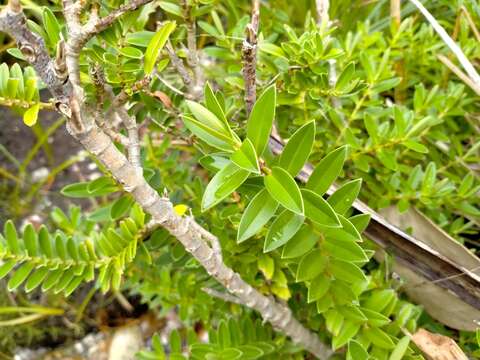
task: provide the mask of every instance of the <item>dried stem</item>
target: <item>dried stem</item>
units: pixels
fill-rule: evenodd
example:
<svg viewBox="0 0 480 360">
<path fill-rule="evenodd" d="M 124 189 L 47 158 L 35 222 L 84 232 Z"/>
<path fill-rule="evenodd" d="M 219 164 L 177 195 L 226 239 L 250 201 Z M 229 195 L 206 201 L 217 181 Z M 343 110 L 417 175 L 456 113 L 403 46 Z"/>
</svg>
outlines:
<svg viewBox="0 0 480 360">
<path fill-rule="evenodd" d="M 472 64 L 465 55 L 461 49 L 431 14 L 422 4 L 419 0 L 409 0 L 415 5 L 428 21 L 437 33 L 450 49 L 456 56 L 462 66 L 472 81 L 477 84 L 480 84 L 480 76 Z"/>
<path fill-rule="evenodd" d="M 323 23 L 328 23 L 329 21 L 329 6 L 330 8 L 329 0 L 316 0 L 317 20 L 317 21 L 320 26 Z"/>
<path fill-rule="evenodd" d="M 257 45 L 257 40 L 259 23 L 260 1 L 258 0 L 252 0 L 252 12 L 251 21 L 246 28 L 246 37 L 242 44 L 243 74 L 245 85 L 245 98 L 247 117 L 250 113 L 256 100 L 256 67 Z"/>
<path fill-rule="evenodd" d="M 446 57 L 440 54 L 436 57 L 455 74 L 467 85 L 478 95 L 480 96 L 480 84 L 476 83 L 459 68 L 454 64 Z"/>
</svg>

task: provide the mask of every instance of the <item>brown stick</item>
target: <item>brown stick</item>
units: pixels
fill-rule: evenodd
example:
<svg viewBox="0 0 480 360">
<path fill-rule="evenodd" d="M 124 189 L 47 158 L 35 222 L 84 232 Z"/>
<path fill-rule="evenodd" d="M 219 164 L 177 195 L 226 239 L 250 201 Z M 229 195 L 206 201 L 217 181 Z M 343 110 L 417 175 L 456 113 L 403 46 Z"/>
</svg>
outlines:
<svg viewBox="0 0 480 360">
<path fill-rule="evenodd" d="M 249 115 L 256 100 L 256 67 L 257 45 L 257 39 L 259 23 L 260 0 L 252 0 L 252 14 L 251 21 L 246 28 L 246 37 L 242 44 L 243 74 L 245 85 L 245 99 L 247 116 Z"/>
</svg>

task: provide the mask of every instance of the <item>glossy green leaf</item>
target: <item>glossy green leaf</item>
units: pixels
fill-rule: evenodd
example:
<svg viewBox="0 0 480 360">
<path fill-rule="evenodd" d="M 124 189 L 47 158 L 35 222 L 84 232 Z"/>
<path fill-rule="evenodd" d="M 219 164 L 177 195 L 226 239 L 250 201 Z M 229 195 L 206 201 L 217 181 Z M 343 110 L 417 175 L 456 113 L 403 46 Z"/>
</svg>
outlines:
<svg viewBox="0 0 480 360">
<path fill-rule="evenodd" d="M 344 214 L 349 210 L 359 193 L 362 183 L 362 179 L 357 179 L 346 183 L 336 190 L 327 200 L 327 201 L 337 213 Z"/>
<path fill-rule="evenodd" d="M 21 251 L 17 232 L 15 226 L 11 220 L 9 220 L 5 222 L 4 227 L 4 233 L 8 247 L 9 251 L 13 253 L 14 254 L 20 254 Z"/>
<path fill-rule="evenodd" d="M 3 62 L 0 66 L 0 95 L 4 96 L 7 95 L 8 91 L 8 82 L 10 75 L 9 69 L 7 64 Z"/>
<path fill-rule="evenodd" d="M 357 262 L 361 263 L 368 262 L 368 258 L 364 250 L 356 242 L 352 241 L 348 241 L 328 238 L 324 243 L 324 249 L 333 257 L 337 259 L 349 262 Z"/>
<path fill-rule="evenodd" d="M 367 352 L 362 345 L 358 342 L 354 340 L 351 340 L 348 345 L 347 358 L 347 360 L 368 360 L 369 356 Z"/>
<path fill-rule="evenodd" d="M 228 125 L 217 117 L 214 113 L 202 105 L 196 102 L 186 100 L 186 103 L 190 111 L 193 115 L 195 119 L 213 130 L 217 131 L 217 132 L 221 133 L 228 138 L 232 137 L 231 136 Z"/>
<path fill-rule="evenodd" d="M 233 153 L 230 159 L 234 163 L 241 168 L 254 173 L 259 174 L 260 170 L 255 149 L 251 141 L 247 138 L 242 144 L 240 148 Z"/>
<path fill-rule="evenodd" d="M 361 308 L 362 313 L 367 317 L 367 323 L 372 326 L 379 327 L 385 326 L 391 322 L 389 318 L 382 314 L 378 312 L 371 309 L 365 308 Z"/>
<path fill-rule="evenodd" d="M 353 62 L 351 62 L 346 66 L 338 77 L 338 78 L 335 84 L 335 88 L 340 91 L 344 90 L 348 85 L 351 81 L 353 76 L 355 72 L 355 66 Z"/>
<path fill-rule="evenodd" d="M 33 224 L 27 224 L 27 225 L 24 230 L 23 235 L 23 239 L 25 247 L 29 256 L 35 256 L 37 253 L 37 235 L 32 225 Z"/>
<path fill-rule="evenodd" d="M 428 153 L 428 148 L 424 145 L 418 142 L 412 140 L 408 140 L 402 143 L 402 145 L 403 145 L 409 149 L 419 153 Z"/>
<path fill-rule="evenodd" d="M 53 13 L 49 7 L 43 7 L 42 16 L 43 23 L 44 27 L 46 33 L 51 47 L 54 48 L 60 40 L 61 32 L 60 24 Z"/>
<path fill-rule="evenodd" d="M 264 183 L 271 196 L 287 209 L 299 214 L 303 214 L 304 208 L 303 200 L 298 185 L 289 173 L 280 167 L 273 167 L 271 172 L 272 173 L 264 177 Z"/>
<path fill-rule="evenodd" d="M 187 128 L 195 135 L 209 145 L 215 148 L 225 151 L 230 152 L 234 152 L 234 147 L 232 144 L 232 139 L 229 134 L 227 134 L 223 131 L 218 131 L 210 127 L 191 117 L 187 116 L 183 116 L 183 120 Z"/>
<path fill-rule="evenodd" d="M 342 280 L 346 282 L 354 284 L 358 282 L 366 282 L 367 278 L 363 272 L 358 266 L 354 264 L 349 262 L 336 259 L 337 260 L 331 260 L 329 265 L 329 269 L 336 279 Z"/>
<path fill-rule="evenodd" d="M 402 360 L 408 348 L 408 346 L 410 342 L 410 337 L 408 336 L 404 336 L 403 338 L 399 340 L 391 354 L 389 358 L 389 360 Z"/>
<path fill-rule="evenodd" d="M 269 252 L 274 250 L 288 242 L 296 233 L 300 228 L 304 221 L 304 216 L 296 214 L 288 210 L 285 210 L 277 217 L 270 227 L 270 228 L 265 239 L 264 248 L 264 252 Z"/>
<path fill-rule="evenodd" d="M 374 327 L 371 327 L 363 331 L 363 333 L 368 340 L 369 340 L 375 345 L 383 349 L 392 349 L 396 346 L 395 345 L 393 341 L 389 335 L 382 330 L 378 328 Z"/>
<path fill-rule="evenodd" d="M 350 321 L 344 321 L 342 327 L 336 336 L 333 337 L 332 342 L 332 346 L 333 350 L 334 350 L 338 349 L 346 344 L 357 334 L 360 328 L 360 324 Z"/>
<path fill-rule="evenodd" d="M 370 214 L 359 214 L 349 218 L 348 220 L 352 223 L 359 233 L 362 233 L 367 227 L 369 223 L 371 217 Z"/>
<path fill-rule="evenodd" d="M 119 198 L 113 203 L 113 204 L 110 210 L 111 218 L 114 219 L 118 219 L 126 214 L 129 209 L 130 209 L 134 202 L 133 198 L 130 196 L 123 196 Z"/>
<path fill-rule="evenodd" d="M 171 2 L 165 1 L 160 1 L 159 4 L 160 8 L 161 8 L 165 11 L 179 17 L 181 17 L 183 16 L 182 12 L 182 8 L 177 4 Z"/>
<path fill-rule="evenodd" d="M 233 163 L 229 163 L 212 178 L 205 190 L 202 200 L 202 211 L 205 211 L 217 204 L 233 192 L 246 180 L 249 175 L 249 172 L 240 168 Z"/>
<path fill-rule="evenodd" d="M 144 56 L 143 55 L 142 51 L 137 48 L 126 46 L 128 47 L 124 47 L 119 50 L 120 54 L 128 58 L 139 59 L 140 59 Z"/>
<path fill-rule="evenodd" d="M 297 130 L 289 140 L 280 157 L 279 166 L 289 172 L 292 176 L 296 176 L 302 168 L 309 156 L 312 148 L 315 136 L 315 121 L 311 121 Z"/>
<path fill-rule="evenodd" d="M 343 146 L 331 152 L 323 158 L 315 168 L 308 181 L 306 187 L 311 190 L 320 195 L 323 195 L 333 183 L 340 173 L 343 167 L 347 152 L 347 147 Z"/>
<path fill-rule="evenodd" d="M 224 110 L 221 105 L 214 93 L 208 82 L 206 82 L 205 87 L 204 93 L 205 99 L 205 104 L 208 110 L 212 112 L 217 118 L 228 126 L 228 121 L 224 112 Z"/>
<path fill-rule="evenodd" d="M 340 227 L 341 225 L 337 215 L 333 209 L 323 197 L 312 191 L 307 189 L 302 189 L 301 192 L 304 204 L 306 217 L 318 224 L 328 227 Z"/>
<path fill-rule="evenodd" d="M 49 271 L 47 267 L 42 267 L 38 269 L 31 275 L 30 275 L 24 286 L 26 292 L 29 292 L 33 290 L 38 287 L 43 280 L 44 280 L 47 275 Z"/>
<path fill-rule="evenodd" d="M 145 53 L 144 62 L 144 72 L 147 74 L 151 74 L 155 68 L 155 64 L 162 49 L 167 41 L 169 36 L 174 30 L 177 23 L 169 21 L 164 23 L 162 27 L 158 30 L 150 41 L 148 45 Z"/>
<path fill-rule="evenodd" d="M 262 189 L 251 201 L 245 210 L 240 221 L 237 237 L 237 242 L 242 242 L 254 235 L 268 222 L 275 213 L 278 207 L 278 202 L 274 200 L 266 189 Z"/>
<path fill-rule="evenodd" d="M 284 247 L 282 253 L 282 258 L 293 258 L 298 257 L 303 255 L 312 249 L 318 240 L 319 236 L 315 234 L 312 228 L 308 225 L 304 225 L 293 237 Z"/>
<path fill-rule="evenodd" d="M 310 303 L 319 299 L 323 297 L 327 292 L 330 286 L 331 281 L 332 280 L 327 277 L 322 275 L 318 276 L 312 280 L 308 286 L 308 295 L 307 299 L 308 303 Z"/>
<path fill-rule="evenodd" d="M 14 267 L 17 263 L 17 261 L 13 259 L 12 260 L 8 260 L 4 262 L 0 265 L 0 279 L 4 278 Z"/>
<path fill-rule="evenodd" d="M 9 291 L 15 290 L 16 288 L 22 284 L 34 268 L 36 266 L 31 262 L 27 262 L 23 264 L 15 271 L 15 272 L 8 282 L 7 287 Z"/>
<path fill-rule="evenodd" d="M 275 115 L 276 99 L 276 93 L 275 84 L 266 89 L 256 101 L 253 107 L 247 123 L 247 138 L 249 138 L 254 146 L 258 156 L 262 156 L 267 145 Z"/>
<path fill-rule="evenodd" d="M 322 252 L 318 249 L 312 251 L 304 256 L 300 261 L 297 271 L 296 278 L 296 282 L 312 280 L 324 271 L 328 263 L 328 259 Z"/>
</svg>

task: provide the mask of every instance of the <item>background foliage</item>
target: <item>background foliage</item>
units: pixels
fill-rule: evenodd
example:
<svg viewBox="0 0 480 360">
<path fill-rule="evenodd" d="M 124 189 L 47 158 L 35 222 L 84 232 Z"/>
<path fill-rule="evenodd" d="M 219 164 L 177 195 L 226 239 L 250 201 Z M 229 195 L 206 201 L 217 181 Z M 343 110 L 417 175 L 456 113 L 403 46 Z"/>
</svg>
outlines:
<svg viewBox="0 0 480 360">
<path fill-rule="evenodd" d="M 421 326 L 457 337 L 467 354 L 479 354 L 474 333 L 453 333 L 427 316 L 401 293 L 401 284 L 389 270 L 388 262 L 380 263 L 372 258 L 376 246 L 360 235 L 369 220 L 349 209 L 356 196 L 376 210 L 393 204 L 402 212 L 412 206 L 425 212 L 430 219 L 474 252 L 478 251 L 479 225 L 479 137 L 477 96 L 436 59 L 439 54 L 454 58 L 413 6 L 405 2 L 399 27 L 390 21 L 388 1 L 333 1 L 330 16 L 334 20 L 332 28 L 316 24 L 314 1 L 262 1 L 258 61 L 258 88 L 260 96 L 250 117 L 245 112 L 240 50 L 249 16 L 249 1 L 193 0 L 188 14 L 176 1 L 153 2 L 126 16 L 88 43 L 81 57 L 81 77 L 92 100 L 102 96 L 94 80 L 104 77 L 115 93 L 124 90 L 131 96 L 129 110 L 143 129 L 142 160 L 146 179 L 160 193 L 166 188 L 180 215 L 191 214 L 220 238 L 226 263 L 257 289 L 289 303 L 296 317 L 349 359 L 407 359 L 423 358 L 404 336 Z M 166 349 L 154 336 L 152 352 L 142 351 L 139 358 L 163 358 L 165 350 L 173 358 L 182 358 L 181 351 L 188 348 L 193 358 L 304 358 L 305 352 L 260 322 L 257 315 L 240 306 L 207 295 L 202 288 L 221 289 L 172 237 L 160 229 L 148 229 L 146 216 L 106 173 L 95 179 L 69 184 L 61 192 L 79 206 L 41 210 L 46 226 L 37 229 L 20 221 L 45 194 L 45 181 L 37 181 L 25 171 L 30 161 L 42 151 L 49 154 L 47 139 L 62 123 L 46 128 L 37 117 L 40 109 L 53 109 L 37 78 L 9 39 L 4 38 L 0 71 L 0 104 L 11 107 L 37 135 L 38 143 L 25 159 L 14 159 L 3 146 L 2 155 L 12 163 L 1 167 L 4 229 L 0 244 L 0 275 L 10 291 L 38 294 L 41 290 L 62 298 L 94 282 L 98 291 L 123 291 L 137 296 L 160 316 L 175 308 L 186 329 L 173 333 Z M 168 36 L 180 59 L 186 58 L 187 21 L 197 21 L 197 40 L 203 77 L 208 81 L 201 99 L 192 99 L 164 50 L 151 58 Z M 474 63 L 479 59 L 479 48 L 472 27 L 458 11 L 463 5 L 478 24 L 480 10 L 474 1 L 438 1 L 427 5 Z M 25 3 L 31 28 L 42 36 L 52 54 L 65 29 L 58 2 Z M 273 119 L 277 132 L 292 145 L 278 158 L 265 149 Z M 293 179 L 307 159 L 318 169 L 316 178 L 300 189 Z M 157 59 L 155 76 L 148 88 L 136 91 L 133 84 L 151 71 Z M 51 166 L 53 177 L 81 159 L 73 157 Z M 199 323 L 209 331 L 209 344 L 200 344 L 193 330 Z M 342 187 L 324 201 L 322 196 L 335 178 Z M 120 1 L 101 1 L 101 15 L 119 6 Z M 336 60 L 337 83 L 329 83 L 330 61 Z"/>
</svg>

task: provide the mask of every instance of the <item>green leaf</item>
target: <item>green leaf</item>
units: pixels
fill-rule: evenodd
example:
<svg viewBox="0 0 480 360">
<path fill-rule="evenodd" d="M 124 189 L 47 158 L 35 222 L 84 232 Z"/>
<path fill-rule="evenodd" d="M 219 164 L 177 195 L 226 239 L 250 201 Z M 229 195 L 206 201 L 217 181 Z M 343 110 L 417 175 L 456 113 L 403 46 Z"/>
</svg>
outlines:
<svg viewBox="0 0 480 360">
<path fill-rule="evenodd" d="M 427 147 L 421 143 L 410 140 L 408 140 L 402 143 L 402 144 L 409 149 L 419 153 L 427 153 L 429 152 Z"/>
<path fill-rule="evenodd" d="M 37 253 L 37 235 L 32 225 L 33 224 L 28 224 L 25 228 L 23 234 L 23 239 L 25 246 L 26 249 L 29 256 L 35 256 Z"/>
<path fill-rule="evenodd" d="M 323 233 L 326 238 L 334 240 L 344 241 L 361 242 L 362 239 L 360 234 L 350 221 L 341 215 L 338 215 L 339 221 L 340 219 L 341 228 L 323 227 L 322 230 Z"/>
<path fill-rule="evenodd" d="M 20 254 L 20 245 L 18 239 L 18 235 L 15 226 L 11 220 L 9 220 L 5 222 L 4 227 L 4 233 L 7 243 L 9 251 L 14 254 Z"/>
<path fill-rule="evenodd" d="M 163 48 L 169 37 L 176 27 L 176 22 L 168 21 L 157 31 L 151 40 L 148 45 L 145 53 L 144 64 L 144 72 L 147 74 L 151 74 L 155 68 L 155 64 L 162 48 Z"/>
<path fill-rule="evenodd" d="M 369 356 L 367 352 L 362 345 L 358 342 L 354 340 L 351 340 L 348 345 L 347 358 L 347 360 L 368 360 Z"/>
<path fill-rule="evenodd" d="M 389 360 L 401 360 L 405 354 L 408 348 L 408 346 L 410 342 L 410 337 L 408 336 L 404 336 L 397 344 L 391 354 L 389 358 Z"/>
<path fill-rule="evenodd" d="M 328 263 L 328 259 L 322 252 L 318 249 L 312 251 L 304 256 L 300 261 L 297 271 L 296 278 L 296 282 L 312 280 L 324 271 Z"/>
<path fill-rule="evenodd" d="M 346 183 L 336 190 L 327 200 L 327 201 L 337 213 L 344 214 L 349 210 L 359 193 L 362 183 L 362 179 L 357 179 Z"/>
<path fill-rule="evenodd" d="M 42 18 L 45 31 L 48 37 L 49 42 L 51 47 L 54 48 L 60 40 L 61 29 L 59 24 L 55 16 L 51 10 L 47 7 L 43 7 Z"/>
<path fill-rule="evenodd" d="M 202 199 L 202 211 L 205 211 L 217 204 L 233 192 L 246 180 L 249 175 L 249 172 L 240 168 L 233 163 L 229 163 L 213 177 L 207 186 Z"/>
<path fill-rule="evenodd" d="M 339 76 L 336 82 L 335 86 L 336 90 L 341 91 L 348 87 L 349 83 L 351 80 L 355 72 L 355 66 L 353 62 L 350 62 L 343 70 L 341 74 Z"/>
<path fill-rule="evenodd" d="M 49 270 L 47 267 L 42 267 L 38 269 L 30 276 L 25 284 L 25 290 L 27 293 L 33 290 L 38 287 L 48 274 Z"/>
<path fill-rule="evenodd" d="M 5 261 L 3 264 L 0 265 L 0 279 L 4 278 L 14 267 L 17 263 L 18 262 L 14 259 L 13 259 Z"/>
<path fill-rule="evenodd" d="M 339 219 L 337 215 L 333 209 L 323 197 L 312 191 L 307 189 L 302 189 L 301 194 L 304 202 L 305 212 L 306 217 L 310 219 L 316 223 L 328 227 L 341 227 Z"/>
<path fill-rule="evenodd" d="M 141 50 L 137 48 L 126 46 L 128 47 L 124 47 L 119 50 L 120 54 L 128 58 L 137 59 L 141 59 L 143 56 L 143 54 Z"/>
<path fill-rule="evenodd" d="M 364 124 L 368 134 L 372 140 L 374 144 L 378 143 L 379 130 L 376 118 L 375 118 L 367 113 L 364 117 Z"/>
<path fill-rule="evenodd" d="M 380 312 L 395 298 L 395 291 L 391 289 L 385 289 L 381 290 L 373 291 L 369 298 L 364 302 L 363 306 L 369 309 Z"/>
<path fill-rule="evenodd" d="M 349 321 L 344 321 L 342 327 L 337 335 L 333 337 L 332 342 L 332 346 L 333 350 L 336 350 L 343 346 L 358 333 L 361 324 Z"/>
<path fill-rule="evenodd" d="M 40 107 L 40 103 L 39 105 L 38 103 L 33 105 L 24 112 L 23 117 L 23 121 L 26 125 L 30 127 L 36 124 Z"/>
<path fill-rule="evenodd" d="M 49 258 L 53 257 L 53 252 L 52 245 L 49 233 L 47 229 L 43 224 L 38 234 L 39 243 L 40 247 L 40 252 Z"/>
<path fill-rule="evenodd" d="M 271 280 L 274 274 L 275 270 L 275 263 L 273 258 L 268 255 L 261 255 L 258 259 L 258 267 L 260 270 L 264 275 L 267 280 Z"/>
<path fill-rule="evenodd" d="M 272 198 L 266 189 L 262 189 L 250 202 L 241 218 L 237 235 L 237 242 L 240 243 L 246 240 L 257 233 L 271 218 L 275 213 L 278 207 L 278 202 Z"/>
<path fill-rule="evenodd" d="M 377 327 L 381 327 L 386 325 L 390 323 L 391 321 L 389 318 L 382 314 L 378 312 L 371 309 L 365 308 L 361 308 L 362 313 L 367 317 L 367 323 L 372 326 Z M 388 302 L 387 304 L 384 305 L 388 305 Z"/>
<path fill-rule="evenodd" d="M 34 263 L 30 262 L 26 262 L 17 269 L 14 274 L 10 279 L 7 286 L 8 290 L 10 291 L 14 290 L 23 283 L 35 266 Z"/>
<path fill-rule="evenodd" d="M 424 177 L 422 183 L 421 192 L 424 194 L 430 194 L 432 190 L 435 183 L 436 177 L 436 165 L 434 162 L 430 162 L 427 167 L 425 171 Z"/>
<path fill-rule="evenodd" d="M 304 208 L 303 200 L 298 185 L 289 173 L 280 167 L 273 167 L 271 172 L 272 173 L 264 177 L 264 183 L 271 196 L 287 209 L 299 214 L 303 214 Z"/>
<path fill-rule="evenodd" d="M 282 254 L 282 258 L 293 258 L 298 257 L 303 255 L 309 251 L 313 248 L 318 239 L 318 235 L 316 235 L 311 227 L 305 224 L 294 236 L 286 245 L 283 249 Z"/>
<path fill-rule="evenodd" d="M 79 198 L 88 197 L 92 197 L 88 190 L 88 184 L 90 183 L 84 182 L 80 182 L 82 183 L 78 183 L 70 184 L 64 187 L 60 191 L 62 195 L 69 197 Z"/>
<path fill-rule="evenodd" d="M 289 140 L 282 153 L 279 160 L 279 166 L 288 171 L 292 176 L 296 176 L 302 168 L 309 156 L 312 148 L 315 136 L 315 121 L 311 121 L 297 130 Z"/>
<path fill-rule="evenodd" d="M 129 209 L 130 209 L 134 202 L 134 201 L 131 196 L 126 195 L 117 199 L 113 204 L 110 210 L 111 218 L 115 220 L 125 215 Z"/>
<path fill-rule="evenodd" d="M 396 346 L 395 345 L 393 341 L 389 335 L 382 330 L 374 327 L 370 327 L 372 328 L 364 329 L 363 333 L 368 340 L 369 340 L 375 345 L 383 349 L 392 349 Z"/>
<path fill-rule="evenodd" d="M 7 64 L 3 62 L 0 66 L 0 95 L 4 96 L 7 95 L 8 91 L 8 82 L 10 75 L 9 69 Z"/>
<path fill-rule="evenodd" d="M 272 85 L 264 91 L 255 103 L 253 107 L 247 123 L 247 138 L 249 138 L 254 146 L 258 156 L 262 156 L 268 142 L 275 115 L 276 99 L 276 92 L 275 85 Z"/>
<path fill-rule="evenodd" d="M 316 277 L 316 278 L 312 280 L 308 287 L 308 293 L 307 302 L 310 303 L 319 299 L 323 297 L 327 292 L 330 286 L 331 281 L 332 280 L 327 277 L 326 277 L 322 275 Z"/>
<path fill-rule="evenodd" d="M 264 245 L 264 252 L 269 252 L 283 245 L 289 241 L 295 234 L 300 228 L 304 221 L 304 216 L 296 214 L 288 210 L 285 210 L 278 216 L 272 224 L 267 234 Z"/>
<path fill-rule="evenodd" d="M 179 17 L 181 17 L 183 16 L 181 7 L 178 5 L 177 4 L 165 1 L 160 1 L 159 4 L 160 8 L 161 8 L 165 11 Z"/>
<path fill-rule="evenodd" d="M 222 134 L 228 138 L 232 137 L 231 136 L 228 124 L 220 120 L 215 114 L 205 107 L 199 103 L 188 100 L 185 101 L 190 111 L 197 120 L 208 127 Z"/>
<path fill-rule="evenodd" d="M 325 250 L 333 257 L 337 259 L 349 262 L 359 262 L 361 263 L 368 262 L 368 258 L 364 250 L 356 242 L 337 239 L 333 239 L 327 238 L 323 245 Z"/>
<path fill-rule="evenodd" d="M 359 214 L 349 218 L 348 220 L 352 223 L 359 233 L 362 233 L 367 227 L 369 223 L 371 217 L 370 214 Z"/>
<path fill-rule="evenodd" d="M 220 132 L 208 126 L 193 118 L 184 115 L 182 118 L 187 128 L 195 135 L 209 145 L 215 148 L 225 151 L 230 152 L 234 152 L 234 147 L 230 135 L 226 135 L 224 132 Z"/>
<path fill-rule="evenodd" d="M 398 165 L 396 159 L 396 155 L 394 151 L 389 149 L 381 148 L 377 153 L 377 157 L 384 166 L 389 169 L 395 171 L 398 169 Z"/>
<path fill-rule="evenodd" d="M 346 261 L 340 260 L 331 260 L 329 265 L 329 269 L 335 277 L 336 279 L 341 280 L 353 284 L 360 282 L 366 282 L 367 278 L 361 269 L 356 265 L 352 263 Z"/>
<path fill-rule="evenodd" d="M 343 146 L 331 152 L 322 159 L 312 173 L 306 185 L 307 188 L 322 196 L 333 183 L 340 173 L 342 169 L 347 153 L 347 146 Z"/>
<path fill-rule="evenodd" d="M 208 82 L 206 82 L 205 87 L 204 93 L 205 99 L 205 103 L 208 110 L 212 112 L 215 116 L 225 124 L 228 126 L 228 121 L 225 114 L 223 109 Z"/>
<path fill-rule="evenodd" d="M 234 163 L 241 168 L 253 173 L 260 174 L 260 170 L 255 149 L 251 141 L 247 138 L 242 144 L 240 148 L 232 154 L 230 160 Z"/>
</svg>

